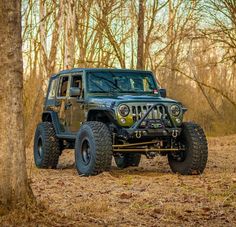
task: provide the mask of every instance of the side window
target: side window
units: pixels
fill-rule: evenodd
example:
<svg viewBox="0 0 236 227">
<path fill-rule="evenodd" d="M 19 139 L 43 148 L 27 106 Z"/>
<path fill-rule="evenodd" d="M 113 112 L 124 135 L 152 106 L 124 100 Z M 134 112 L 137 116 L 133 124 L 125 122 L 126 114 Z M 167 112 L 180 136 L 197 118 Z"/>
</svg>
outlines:
<svg viewBox="0 0 236 227">
<path fill-rule="evenodd" d="M 48 99 L 54 99 L 56 94 L 56 91 L 57 79 L 55 79 L 51 81 L 49 91 Z"/>
<path fill-rule="evenodd" d="M 81 96 L 82 92 L 82 76 L 78 75 L 74 76 L 73 75 L 71 82 L 71 87 L 78 88 L 80 89 L 80 95 L 78 96 Z"/>
<path fill-rule="evenodd" d="M 67 76 L 63 76 L 65 77 L 61 77 L 60 80 L 59 88 L 58 92 L 58 96 L 61 97 L 65 97 L 67 93 L 68 83 L 69 77 Z"/>
<path fill-rule="evenodd" d="M 71 87 L 76 87 L 82 89 L 82 77 L 80 76 L 73 76 L 72 79 Z"/>
</svg>

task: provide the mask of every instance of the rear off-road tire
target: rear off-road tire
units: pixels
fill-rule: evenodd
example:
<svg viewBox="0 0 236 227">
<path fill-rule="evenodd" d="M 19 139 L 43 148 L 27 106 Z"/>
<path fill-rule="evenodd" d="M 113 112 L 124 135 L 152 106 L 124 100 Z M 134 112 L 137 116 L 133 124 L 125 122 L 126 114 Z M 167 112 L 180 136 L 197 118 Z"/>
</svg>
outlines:
<svg viewBox="0 0 236 227">
<path fill-rule="evenodd" d="M 56 136 L 56 134 L 52 123 L 50 122 L 43 122 L 39 124 L 38 125 L 35 133 L 34 142 L 34 155 L 35 165 L 39 168 L 56 168 L 58 163 L 59 157 L 61 153 L 59 140 Z"/>
<path fill-rule="evenodd" d="M 139 153 L 129 153 L 125 154 L 121 156 L 116 156 L 114 157 L 116 165 L 117 165 L 117 167 L 122 169 L 125 168 L 132 166 L 138 166 L 140 162 L 141 158 L 141 154 Z"/>
<path fill-rule="evenodd" d="M 110 132 L 108 128 L 104 123 L 95 121 L 90 121 L 83 124 L 80 129 L 76 137 L 75 148 L 75 160 L 76 168 L 79 174 L 84 176 L 95 175 L 100 173 L 104 171 L 108 171 L 111 167 L 112 155 L 112 140 Z"/>
<path fill-rule="evenodd" d="M 168 159 L 171 170 L 175 173 L 179 173 L 183 175 L 188 175 L 199 174 L 203 173 L 204 169 L 205 169 L 208 157 L 208 146 L 206 137 L 204 132 L 202 128 L 198 125 L 194 123 L 190 122 L 185 122 L 187 123 L 183 123 L 182 131 L 180 136 L 178 140 L 185 148 L 185 150 L 175 154 L 172 153 L 168 154 Z"/>
</svg>

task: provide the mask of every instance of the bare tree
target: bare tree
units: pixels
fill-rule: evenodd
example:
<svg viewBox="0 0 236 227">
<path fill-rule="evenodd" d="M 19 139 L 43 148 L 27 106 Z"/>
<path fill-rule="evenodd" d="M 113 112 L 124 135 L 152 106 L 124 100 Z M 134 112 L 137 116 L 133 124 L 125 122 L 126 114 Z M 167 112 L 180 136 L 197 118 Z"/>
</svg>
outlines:
<svg viewBox="0 0 236 227">
<path fill-rule="evenodd" d="M 23 85 L 23 74 L 22 53 L 21 48 L 22 44 L 21 35 L 21 5 L 20 1 L 8 0 L 0 1 L 0 41 L 1 45 L 0 52 L 0 70 L 1 74 L 0 93 L 0 103 L 1 107 L 0 116 L 0 142 L 1 140 L 0 152 L 0 214 L 2 209 L 10 209 L 15 207 L 19 203 L 25 204 L 31 196 L 31 191 L 27 180 L 26 163 L 24 137 L 23 106 L 23 97 L 22 93 Z"/>
<path fill-rule="evenodd" d="M 65 46 L 64 50 L 65 52 L 64 56 L 65 60 L 65 68 L 73 68 L 75 63 L 75 13 L 76 15 L 75 9 L 76 9 L 74 0 L 70 0 L 72 1 L 66 1 L 65 6 L 65 16 L 64 14 L 65 20 L 65 43 L 64 41 Z"/>
<path fill-rule="evenodd" d="M 138 22 L 138 41 L 137 58 L 137 69 L 144 69 L 144 0 L 139 0 L 139 5 Z"/>
<path fill-rule="evenodd" d="M 202 30 L 203 35 L 206 36 L 212 40 L 216 43 L 220 43 L 225 49 L 226 50 L 224 55 L 223 56 L 223 60 L 230 60 L 234 62 L 235 64 L 236 60 L 236 1 L 232 0 L 208 0 L 204 2 L 204 4 L 207 18 L 210 19 L 209 22 L 210 27 L 208 27 L 207 31 L 206 29 Z"/>
<path fill-rule="evenodd" d="M 39 119 L 42 107 L 44 89 L 47 85 L 47 78 L 53 73 L 65 68 L 78 67 L 112 67 L 149 69 L 158 75 L 159 84 L 168 89 L 169 96 L 179 99 L 184 102 L 191 105 L 191 99 L 187 94 L 190 89 L 197 98 L 196 105 L 188 112 L 188 116 L 194 115 L 193 119 L 202 119 L 197 117 L 202 113 L 204 122 L 209 122 L 204 114 L 206 110 L 213 116 L 222 115 L 222 109 L 226 113 L 228 107 L 233 110 L 236 97 L 235 89 L 236 83 L 236 68 L 235 64 L 236 48 L 236 40 L 235 1 L 229 0 L 196 0 L 192 1 L 186 0 L 142 0 L 138 1 L 134 0 L 98 0 L 72 0 L 68 1 L 62 0 L 53 1 L 39 0 L 23 0 L 23 41 L 24 75 L 25 83 L 24 96 L 27 139 L 29 144 L 36 123 Z M 227 107 L 222 108 L 223 104 L 227 102 Z M 228 112 L 227 118 L 232 112 Z M 183 72 L 190 77 L 184 76 Z"/>
</svg>

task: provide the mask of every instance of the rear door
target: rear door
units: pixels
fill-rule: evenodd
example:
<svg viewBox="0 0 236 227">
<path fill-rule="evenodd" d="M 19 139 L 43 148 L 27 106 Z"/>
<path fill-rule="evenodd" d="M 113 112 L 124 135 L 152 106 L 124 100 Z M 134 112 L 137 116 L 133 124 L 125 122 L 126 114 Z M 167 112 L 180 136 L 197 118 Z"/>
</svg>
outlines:
<svg viewBox="0 0 236 227">
<path fill-rule="evenodd" d="M 44 106 L 44 110 L 51 110 L 55 111 L 56 99 L 56 95 L 57 89 L 58 77 L 56 76 L 52 76 L 54 77 L 51 77 L 49 84 L 48 92 L 46 97 Z"/>
<path fill-rule="evenodd" d="M 56 100 L 55 104 L 56 112 L 58 113 L 58 117 L 60 122 L 61 130 L 65 132 L 68 132 L 68 121 L 65 114 L 67 98 L 69 97 L 69 85 L 70 75 L 68 74 L 64 75 L 61 75 L 59 76 L 57 89 L 56 96 Z"/>
</svg>

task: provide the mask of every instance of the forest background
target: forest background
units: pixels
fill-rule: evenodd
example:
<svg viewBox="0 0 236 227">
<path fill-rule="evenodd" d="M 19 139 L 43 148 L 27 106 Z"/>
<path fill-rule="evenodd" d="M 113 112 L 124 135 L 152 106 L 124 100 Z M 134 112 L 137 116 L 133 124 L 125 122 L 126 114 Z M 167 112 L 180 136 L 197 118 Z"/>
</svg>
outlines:
<svg viewBox="0 0 236 227">
<path fill-rule="evenodd" d="M 49 76 L 63 69 L 67 69 L 75 67 L 110 68 L 140 68 L 153 71 L 161 87 L 166 88 L 168 96 L 181 101 L 188 109 L 186 120 L 194 120 L 203 126 L 209 136 L 231 134 L 236 132 L 236 46 L 236 2 L 231 0 L 145 0 L 138 1 L 134 0 L 72 0 L 68 1 L 62 0 L 23 0 L 22 7 L 22 27 L 24 74 L 24 102 L 25 110 L 24 115 L 26 126 L 26 140 L 29 144 L 35 127 L 40 118 L 46 88 Z"/>
<path fill-rule="evenodd" d="M 144 226 L 197 226 L 235 226 L 236 219 L 236 160 L 235 156 L 236 140 L 236 6 L 236 0 L 78 0 L 24 0 L 20 1 L 10 0 L 0 0 L 1 75 L 0 92 L 1 109 L 0 114 L 0 226 L 115 226 L 134 226 L 138 224 Z M 35 128 L 40 119 L 49 77 L 63 69 L 69 69 L 74 67 L 87 67 L 145 69 L 153 71 L 161 87 L 166 88 L 170 97 L 181 101 L 188 109 L 185 121 L 194 120 L 203 126 L 208 136 L 209 154 L 208 162 L 204 175 L 186 177 L 171 173 L 165 157 L 157 157 L 153 160 L 142 159 L 139 167 L 120 170 L 113 165 L 111 170 L 92 178 L 79 177 L 74 167 L 74 153 L 69 150 L 62 152 L 57 170 L 49 169 L 45 170 L 37 169 L 33 163 L 32 140 Z M 21 46 L 23 51 L 24 110 L 22 106 L 22 57 Z"/>
</svg>

